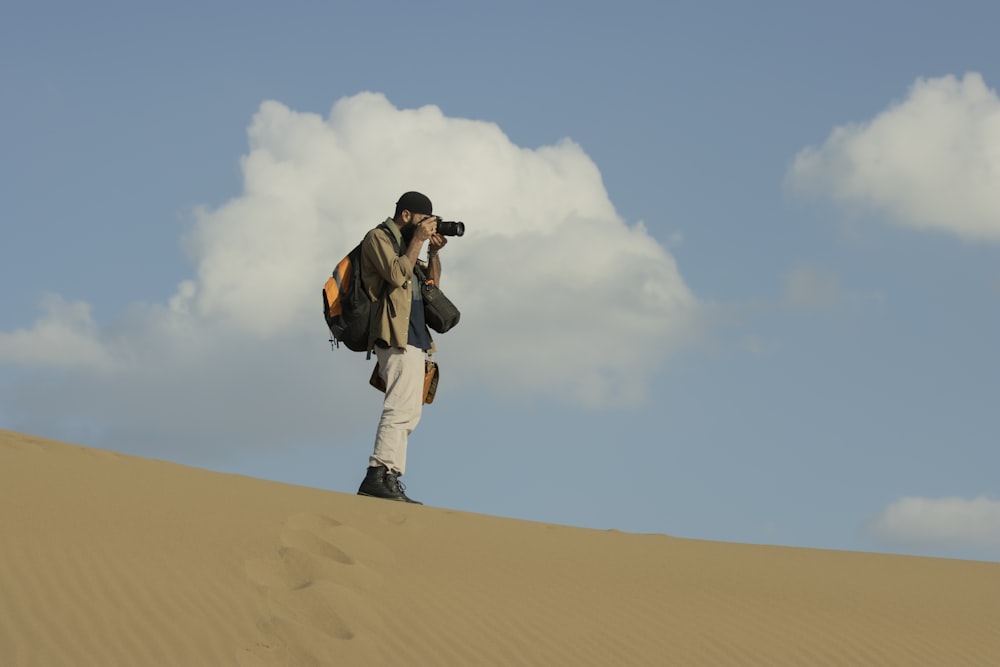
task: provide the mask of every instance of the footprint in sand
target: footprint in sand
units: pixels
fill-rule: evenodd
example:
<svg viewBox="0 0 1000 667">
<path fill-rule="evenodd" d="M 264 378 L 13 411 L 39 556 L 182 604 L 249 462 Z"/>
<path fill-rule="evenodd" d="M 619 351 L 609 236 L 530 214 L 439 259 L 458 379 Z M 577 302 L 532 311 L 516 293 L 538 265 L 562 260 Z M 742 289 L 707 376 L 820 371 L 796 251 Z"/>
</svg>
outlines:
<svg viewBox="0 0 1000 667">
<path fill-rule="evenodd" d="M 296 514 L 287 519 L 279 535 L 280 542 L 273 553 L 245 561 L 245 574 L 260 588 L 268 614 L 257 623 L 264 637 L 255 650 L 275 652 L 297 651 L 296 660 L 307 665 L 320 656 L 332 651 L 342 656 L 346 641 L 367 643 L 375 640 L 373 630 L 383 623 L 368 594 L 383 585 L 378 571 L 392 563 L 393 555 L 385 545 L 331 517 L 313 514 Z"/>
</svg>

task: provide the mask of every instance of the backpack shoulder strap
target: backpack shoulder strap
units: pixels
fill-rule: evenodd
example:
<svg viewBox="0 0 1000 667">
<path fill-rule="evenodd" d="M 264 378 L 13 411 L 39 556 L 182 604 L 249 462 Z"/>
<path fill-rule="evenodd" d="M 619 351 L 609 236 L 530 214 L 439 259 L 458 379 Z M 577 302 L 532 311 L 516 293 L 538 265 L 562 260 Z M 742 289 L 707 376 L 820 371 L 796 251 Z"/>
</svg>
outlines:
<svg viewBox="0 0 1000 667">
<path fill-rule="evenodd" d="M 384 221 L 375 228 L 384 230 L 386 234 L 389 238 L 397 255 L 401 255 L 401 236 L 398 230 L 390 228 L 388 224 Z"/>
<path fill-rule="evenodd" d="M 368 331 L 369 335 L 366 360 L 370 360 L 375 343 L 375 330 L 374 321 L 378 310 L 377 306 L 370 310 Z M 400 255 L 400 239 L 398 230 L 391 229 L 384 221 L 376 226 L 375 230 L 382 229 L 389 238 L 397 255 Z M 386 284 L 377 304 L 387 301 L 390 288 L 389 284 Z"/>
</svg>

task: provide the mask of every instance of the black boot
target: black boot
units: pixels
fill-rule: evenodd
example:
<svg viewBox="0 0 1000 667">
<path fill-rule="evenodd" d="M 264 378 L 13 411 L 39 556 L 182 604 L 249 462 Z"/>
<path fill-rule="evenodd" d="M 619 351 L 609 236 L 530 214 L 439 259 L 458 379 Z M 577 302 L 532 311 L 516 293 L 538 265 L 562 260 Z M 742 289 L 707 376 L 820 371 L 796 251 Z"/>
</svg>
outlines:
<svg viewBox="0 0 1000 667">
<path fill-rule="evenodd" d="M 384 465 L 369 467 L 365 478 L 359 487 L 358 495 L 374 497 L 418 504 L 423 504 L 406 496 L 403 485 L 398 481 L 398 475 L 390 472 Z"/>
</svg>

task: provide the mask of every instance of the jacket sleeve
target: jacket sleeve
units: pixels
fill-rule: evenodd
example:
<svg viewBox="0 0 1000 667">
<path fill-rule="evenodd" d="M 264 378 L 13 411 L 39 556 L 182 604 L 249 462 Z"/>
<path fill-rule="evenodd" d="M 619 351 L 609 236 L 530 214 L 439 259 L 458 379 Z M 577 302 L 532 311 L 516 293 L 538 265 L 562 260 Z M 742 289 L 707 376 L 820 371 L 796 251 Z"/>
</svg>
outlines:
<svg viewBox="0 0 1000 667">
<path fill-rule="evenodd" d="M 411 261 L 404 255 L 397 255 L 391 239 L 385 231 L 377 228 L 370 232 L 363 242 L 362 253 L 365 260 L 378 274 L 382 279 L 394 288 L 401 288 L 410 280 L 413 274 L 413 267 Z"/>
</svg>

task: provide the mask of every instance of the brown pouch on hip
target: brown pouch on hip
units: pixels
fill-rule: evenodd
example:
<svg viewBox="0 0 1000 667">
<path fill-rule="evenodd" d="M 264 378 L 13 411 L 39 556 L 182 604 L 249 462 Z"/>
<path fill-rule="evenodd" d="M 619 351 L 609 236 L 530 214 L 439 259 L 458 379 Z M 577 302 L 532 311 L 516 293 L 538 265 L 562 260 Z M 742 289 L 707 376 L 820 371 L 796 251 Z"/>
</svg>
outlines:
<svg viewBox="0 0 1000 667">
<path fill-rule="evenodd" d="M 429 360 L 425 360 L 425 373 L 423 395 L 423 403 L 428 404 L 432 403 L 436 394 L 439 380 L 439 368 L 435 361 Z M 379 364 L 376 363 L 369 381 L 372 386 L 381 392 L 385 392 L 386 388 L 385 384 L 381 377 Z"/>
</svg>

